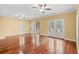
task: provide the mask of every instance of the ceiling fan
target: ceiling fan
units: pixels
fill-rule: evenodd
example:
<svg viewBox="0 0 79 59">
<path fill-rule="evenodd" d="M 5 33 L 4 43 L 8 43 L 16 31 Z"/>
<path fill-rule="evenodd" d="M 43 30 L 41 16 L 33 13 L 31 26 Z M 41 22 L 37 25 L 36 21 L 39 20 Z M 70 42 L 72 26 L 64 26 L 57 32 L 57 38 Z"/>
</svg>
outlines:
<svg viewBox="0 0 79 59">
<path fill-rule="evenodd" d="M 36 6 L 31 7 L 37 9 L 37 11 L 42 11 L 40 12 L 45 13 L 45 11 L 49 11 L 53 9 L 47 7 L 47 4 L 39 4 Z"/>
</svg>

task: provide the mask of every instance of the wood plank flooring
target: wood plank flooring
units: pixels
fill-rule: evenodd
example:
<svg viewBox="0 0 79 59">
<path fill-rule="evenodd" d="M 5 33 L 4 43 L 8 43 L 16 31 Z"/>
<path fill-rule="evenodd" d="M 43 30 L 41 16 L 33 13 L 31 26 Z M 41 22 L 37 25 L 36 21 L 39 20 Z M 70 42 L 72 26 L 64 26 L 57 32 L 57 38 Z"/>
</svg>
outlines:
<svg viewBox="0 0 79 59">
<path fill-rule="evenodd" d="M 49 43 L 48 45 L 49 39 L 50 37 L 46 36 L 40 35 L 40 46 L 37 46 L 33 45 L 32 41 L 32 37 L 31 34 L 27 34 L 23 35 L 25 36 L 25 45 L 19 46 L 19 39 L 20 35 L 16 36 L 9 36 L 5 38 L 7 39 L 1 40 L 0 41 L 0 54 L 19 54 L 20 52 L 20 51 L 24 54 L 49 54 L 50 53 L 49 50 Z M 59 38 L 59 39 L 57 37 L 57 39 L 53 37 L 51 37 L 51 39 L 54 40 L 55 39 L 56 40 L 60 40 L 64 42 L 64 47 L 63 45 L 64 49 L 63 54 L 77 54 L 76 42 L 68 41 L 69 40 L 64 40 Z M 54 49 L 53 53 L 56 54 L 56 50 L 57 49 L 53 48 Z M 56 46 L 56 42 L 54 45 Z M 56 41 L 54 41 L 54 42 L 55 42 Z"/>
</svg>

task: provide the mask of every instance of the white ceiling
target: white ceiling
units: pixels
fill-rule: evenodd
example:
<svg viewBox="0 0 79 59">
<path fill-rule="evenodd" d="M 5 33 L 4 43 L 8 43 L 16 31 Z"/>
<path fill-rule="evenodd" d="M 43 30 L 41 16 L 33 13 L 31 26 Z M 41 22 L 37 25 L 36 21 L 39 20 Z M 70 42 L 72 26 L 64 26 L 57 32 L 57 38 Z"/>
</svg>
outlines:
<svg viewBox="0 0 79 59">
<path fill-rule="evenodd" d="M 44 14 L 40 12 L 37 12 L 36 9 L 32 8 L 34 5 L 35 4 L 0 4 L 0 16 L 8 16 L 15 17 L 17 13 L 18 14 L 24 14 L 26 17 L 26 19 L 31 19 L 43 17 L 53 15 L 57 15 L 62 13 L 66 13 L 76 11 L 76 8 L 74 4 L 48 4 L 47 6 L 51 8 L 53 10 L 49 11 L 46 11 Z"/>
</svg>

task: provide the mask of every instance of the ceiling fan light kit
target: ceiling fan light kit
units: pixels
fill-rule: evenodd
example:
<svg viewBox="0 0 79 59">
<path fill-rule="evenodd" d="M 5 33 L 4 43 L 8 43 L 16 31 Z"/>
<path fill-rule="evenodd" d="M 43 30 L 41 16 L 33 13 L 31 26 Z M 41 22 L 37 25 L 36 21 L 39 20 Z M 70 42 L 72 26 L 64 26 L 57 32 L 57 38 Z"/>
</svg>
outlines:
<svg viewBox="0 0 79 59">
<path fill-rule="evenodd" d="M 37 4 L 39 5 L 32 7 L 39 10 L 37 11 L 43 12 L 41 13 L 45 13 L 45 11 L 48 11 L 52 9 L 50 8 L 49 7 L 48 9 L 47 4 Z"/>
</svg>

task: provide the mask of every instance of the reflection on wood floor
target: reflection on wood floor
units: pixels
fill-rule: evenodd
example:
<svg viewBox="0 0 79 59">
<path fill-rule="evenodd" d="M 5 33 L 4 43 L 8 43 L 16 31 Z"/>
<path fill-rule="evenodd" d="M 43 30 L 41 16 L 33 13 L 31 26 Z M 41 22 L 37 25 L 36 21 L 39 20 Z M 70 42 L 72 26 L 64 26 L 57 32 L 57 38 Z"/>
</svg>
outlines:
<svg viewBox="0 0 79 59">
<path fill-rule="evenodd" d="M 26 34 L 24 35 L 25 37 L 25 44 L 21 46 L 19 46 L 19 36 L 9 36 L 5 38 L 7 39 L 1 40 L 0 41 L 0 54 L 19 54 L 21 52 L 24 54 L 47 54 L 52 53 L 56 54 L 59 53 L 59 55 L 62 51 L 63 54 L 76 54 L 77 52 L 76 43 L 75 42 L 62 39 L 53 37 L 49 37 L 41 35 L 40 36 L 40 46 L 37 46 L 33 45 L 32 41 L 32 37 L 31 34 Z M 51 42 L 53 42 L 50 44 L 49 44 L 49 43 L 49 39 L 54 41 L 50 41 Z M 53 46 L 54 47 L 49 47 L 49 45 L 51 46 L 53 44 Z M 62 44 L 62 46 L 60 42 L 64 43 Z"/>
</svg>

